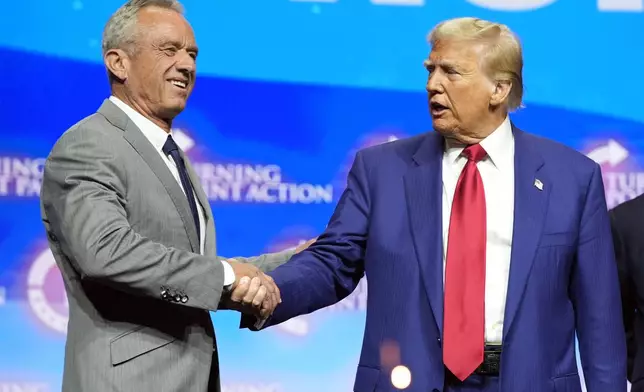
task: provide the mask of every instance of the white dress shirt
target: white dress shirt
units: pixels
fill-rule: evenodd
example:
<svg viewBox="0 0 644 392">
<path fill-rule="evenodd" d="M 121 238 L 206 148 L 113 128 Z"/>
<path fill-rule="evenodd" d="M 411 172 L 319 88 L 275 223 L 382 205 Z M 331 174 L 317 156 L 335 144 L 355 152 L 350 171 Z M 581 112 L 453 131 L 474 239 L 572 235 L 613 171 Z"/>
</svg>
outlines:
<svg viewBox="0 0 644 392">
<path fill-rule="evenodd" d="M 168 136 L 173 134 L 167 132 L 116 97 L 111 95 L 109 99 L 123 111 L 140 130 L 156 150 L 170 171 L 184 193 L 185 194 L 176 164 L 173 159 L 162 151 Z M 200 240 L 200 254 L 204 255 L 205 231 L 205 214 L 198 201 L 195 193 L 194 197 L 198 207 L 198 216 L 200 228 L 199 236 Z M 224 286 L 234 283 L 235 279 L 235 275 L 230 264 L 223 260 L 220 260 L 224 267 L 225 276 L 224 281 Z M 199 184 L 193 184 L 193 186 L 202 186 Z"/>
<path fill-rule="evenodd" d="M 514 139 L 509 117 L 498 128 L 480 143 L 487 153 L 486 157 L 476 164 L 484 186 L 486 206 L 487 235 L 486 250 L 485 315 L 485 344 L 496 345 L 501 344 L 510 264 L 513 229 L 514 199 Z M 443 196 L 442 210 L 443 226 L 443 266 L 445 270 L 449 226 L 452 203 L 458 179 L 467 161 L 461 154 L 465 146 L 459 145 L 453 141 L 447 140 L 442 162 Z"/>
</svg>

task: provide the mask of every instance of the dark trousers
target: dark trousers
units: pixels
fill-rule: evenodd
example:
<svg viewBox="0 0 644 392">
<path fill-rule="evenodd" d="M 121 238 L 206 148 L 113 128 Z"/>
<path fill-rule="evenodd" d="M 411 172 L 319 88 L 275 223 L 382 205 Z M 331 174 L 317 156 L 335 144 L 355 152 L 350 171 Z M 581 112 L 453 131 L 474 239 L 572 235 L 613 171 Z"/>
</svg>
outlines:
<svg viewBox="0 0 644 392">
<path fill-rule="evenodd" d="M 486 376 L 472 375 L 462 382 L 459 380 L 448 371 L 446 371 L 446 379 L 444 392 L 499 392 L 499 378 L 495 376 Z"/>
</svg>

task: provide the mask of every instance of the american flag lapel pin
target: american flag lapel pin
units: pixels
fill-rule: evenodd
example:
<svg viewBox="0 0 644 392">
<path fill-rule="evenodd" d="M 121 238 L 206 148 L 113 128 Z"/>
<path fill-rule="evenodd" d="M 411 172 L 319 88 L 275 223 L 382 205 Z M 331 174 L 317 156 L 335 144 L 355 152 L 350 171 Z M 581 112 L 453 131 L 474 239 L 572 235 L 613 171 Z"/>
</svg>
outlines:
<svg viewBox="0 0 644 392">
<path fill-rule="evenodd" d="M 542 191 L 543 189 L 543 184 L 540 179 L 535 179 L 534 184 L 534 185 L 538 190 Z"/>
</svg>

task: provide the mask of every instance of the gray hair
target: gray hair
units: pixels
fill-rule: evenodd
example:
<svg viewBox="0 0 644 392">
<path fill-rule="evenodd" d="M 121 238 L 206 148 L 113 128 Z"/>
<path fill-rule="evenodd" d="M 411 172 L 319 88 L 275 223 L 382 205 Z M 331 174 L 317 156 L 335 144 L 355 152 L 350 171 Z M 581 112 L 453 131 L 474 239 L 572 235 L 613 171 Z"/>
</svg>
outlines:
<svg viewBox="0 0 644 392">
<path fill-rule="evenodd" d="M 102 48 L 103 54 L 112 49 L 126 49 L 134 42 L 135 36 L 135 29 L 138 13 L 141 9 L 152 6 L 167 9 L 173 10 L 183 15 L 184 9 L 180 2 L 176 0 L 129 0 L 112 15 L 106 24 L 103 32 L 102 41 Z"/>
</svg>

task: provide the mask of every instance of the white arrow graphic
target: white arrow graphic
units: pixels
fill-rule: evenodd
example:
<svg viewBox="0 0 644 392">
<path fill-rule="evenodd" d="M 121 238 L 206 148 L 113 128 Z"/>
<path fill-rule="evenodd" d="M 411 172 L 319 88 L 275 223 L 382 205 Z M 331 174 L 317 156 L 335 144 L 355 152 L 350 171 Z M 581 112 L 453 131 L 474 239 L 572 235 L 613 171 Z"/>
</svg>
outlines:
<svg viewBox="0 0 644 392">
<path fill-rule="evenodd" d="M 594 149 L 586 155 L 600 165 L 608 163 L 610 166 L 614 166 L 622 162 L 629 156 L 629 152 L 622 146 L 619 143 L 612 139 L 609 139 L 607 144 Z"/>
</svg>

